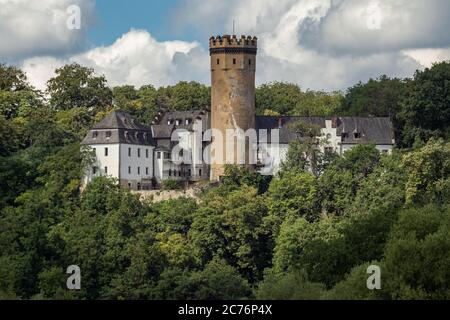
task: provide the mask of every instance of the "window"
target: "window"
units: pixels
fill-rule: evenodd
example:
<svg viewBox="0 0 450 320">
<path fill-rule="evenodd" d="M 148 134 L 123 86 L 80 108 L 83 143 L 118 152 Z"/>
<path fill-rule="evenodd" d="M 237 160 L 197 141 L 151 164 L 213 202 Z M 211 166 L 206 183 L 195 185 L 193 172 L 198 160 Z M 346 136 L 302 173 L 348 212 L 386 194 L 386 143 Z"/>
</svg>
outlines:
<svg viewBox="0 0 450 320">
<path fill-rule="evenodd" d="M 220 59 L 217 59 L 217 65 L 221 64 L 220 63 Z"/>
<path fill-rule="evenodd" d="M 251 65 L 251 59 L 249 59 L 248 62 L 249 65 Z"/>
<path fill-rule="evenodd" d="M 137 174 L 140 175 L 140 167 L 137 167 Z"/>
<path fill-rule="evenodd" d="M 357 139 L 361 138 L 361 133 L 360 132 L 356 132 L 355 130 L 354 134 L 354 138 Z"/>
<path fill-rule="evenodd" d="M 178 172 L 179 176 L 180 178 L 181 176 L 181 170 Z"/>
<path fill-rule="evenodd" d="M 131 157 L 131 148 L 128 148 L 128 156 Z"/>
<path fill-rule="evenodd" d="M 170 159 L 170 153 L 166 152 L 168 153 L 164 153 L 164 158 L 166 159 Z"/>
<path fill-rule="evenodd" d="M 188 169 L 188 176 L 191 176 L 191 169 Z"/>
<path fill-rule="evenodd" d="M 150 150 L 146 149 L 146 158 L 150 157 L 149 156 L 149 151 Z"/>
<path fill-rule="evenodd" d="M 98 131 L 93 131 L 92 134 L 92 138 L 95 139 L 98 137 Z"/>
<path fill-rule="evenodd" d="M 189 119 L 185 119 L 185 124 L 188 125 L 192 122 L 192 120 L 188 118 Z"/>
<path fill-rule="evenodd" d="M 236 63 L 236 59 L 234 57 L 233 62 L 234 66 Z"/>
<path fill-rule="evenodd" d="M 106 133 L 106 137 L 108 140 L 111 136 L 111 131 L 107 131 Z"/>
<path fill-rule="evenodd" d="M 174 120 L 173 119 L 169 119 L 168 121 L 168 125 L 172 125 L 174 122 Z"/>
<path fill-rule="evenodd" d="M 161 159 L 161 152 L 157 152 L 157 159 Z"/>
<path fill-rule="evenodd" d="M 107 156 L 108 156 L 108 149 L 106 146 L 104 150 L 104 155 Z"/>
<path fill-rule="evenodd" d="M 94 175 L 97 173 L 97 167 L 93 166 L 95 167 L 92 167 L 92 171 Z"/>
<path fill-rule="evenodd" d="M 131 174 L 131 166 L 128 166 L 128 174 Z"/>
<path fill-rule="evenodd" d="M 94 154 L 96 154 L 96 148 L 91 149 L 93 150 Z"/>
<path fill-rule="evenodd" d="M 203 170 L 199 169 L 199 176 L 202 176 L 202 171 Z"/>
<path fill-rule="evenodd" d="M 141 152 L 139 151 L 141 151 L 139 147 L 137 150 L 137 156 L 140 157 L 141 156 Z"/>
<path fill-rule="evenodd" d="M 104 170 L 105 174 L 108 174 L 108 167 L 106 166 L 105 165 Z"/>
<path fill-rule="evenodd" d="M 145 169 L 146 175 L 149 175 L 149 169 L 147 166 Z"/>
<path fill-rule="evenodd" d="M 181 124 L 181 120 L 178 120 L 178 118 L 175 122 L 176 127 L 177 126 Z"/>
<path fill-rule="evenodd" d="M 170 168 L 169 170 L 169 176 L 173 175 L 172 174 L 172 170 Z"/>
<path fill-rule="evenodd" d="M 128 186 L 130 189 L 132 185 L 129 181 Z"/>
</svg>

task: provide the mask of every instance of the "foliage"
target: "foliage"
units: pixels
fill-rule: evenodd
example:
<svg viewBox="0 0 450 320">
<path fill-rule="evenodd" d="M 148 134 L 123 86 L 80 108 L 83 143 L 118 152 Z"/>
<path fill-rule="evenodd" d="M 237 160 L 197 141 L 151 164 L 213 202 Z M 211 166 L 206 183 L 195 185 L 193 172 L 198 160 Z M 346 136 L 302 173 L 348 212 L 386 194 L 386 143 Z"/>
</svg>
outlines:
<svg viewBox="0 0 450 320">
<path fill-rule="evenodd" d="M 103 76 L 98 76 L 94 74 L 94 70 L 89 68 L 84 67 L 75 63 L 56 69 L 56 76 L 50 79 L 47 84 L 47 91 L 50 96 L 50 105 L 56 110 L 66 110 L 83 107 L 93 110 L 100 111 L 111 105 L 112 101 L 112 92 L 106 85 L 106 78 Z"/>
<path fill-rule="evenodd" d="M 277 114 L 288 115 L 311 116 L 329 116 L 334 114 L 340 106 L 342 98 L 341 93 L 337 92 L 328 93 L 321 91 L 314 91 L 308 90 L 304 93 L 298 85 L 290 83 L 277 82 L 273 82 L 268 84 L 263 84 L 256 89 L 256 106 L 258 114 L 272 115 Z M 265 110 L 271 110 L 267 113 Z"/>
<path fill-rule="evenodd" d="M 343 99 L 340 93 L 304 91 L 294 84 L 272 83 L 257 88 L 257 107 L 260 114 L 330 115 L 335 114 L 393 116 L 398 146 L 407 148 L 394 150 L 392 154 L 380 154 L 373 145 L 358 145 L 340 157 L 320 152 L 321 140 L 311 138 L 317 134 L 317 128 L 300 124 L 291 128 L 298 137 L 290 146 L 287 159 L 278 175 L 272 178 L 245 168 L 228 165 L 221 183 L 209 183 L 198 199 L 182 198 L 154 203 L 139 200 L 139 196 L 119 187 L 116 180 L 100 176 L 82 190 L 82 177 L 92 162 L 92 153 L 80 147 L 80 141 L 89 127 L 115 108 L 125 109 L 147 124 L 161 109 L 172 110 L 200 109 L 210 104 L 209 87 L 193 82 L 182 82 L 173 86 L 156 88 L 151 85 L 108 88 L 104 77 L 95 75 L 92 70 L 75 64 L 62 67 L 49 82 L 47 97 L 29 85 L 24 73 L 16 67 L 0 66 L 0 299 L 385 299 L 450 299 L 450 234 L 450 147 L 448 139 L 448 63 L 441 63 L 423 71 L 418 71 L 413 79 L 391 79 L 384 77 L 351 87 Z M 80 265 L 82 274 L 82 288 L 79 292 L 66 290 L 66 267 L 73 264 Z M 382 273 L 382 290 L 367 290 L 367 265 L 380 265 Z M 168 180 L 166 188 L 171 189 L 179 183 Z"/>
<path fill-rule="evenodd" d="M 419 203 L 430 202 L 443 203 L 450 200 L 450 142 L 445 142 L 442 140 L 437 140 L 431 139 L 424 147 L 419 150 L 405 155 L 402 164 L 403 168 L 407 169 L 405 190 L 407 203 Z"/>
<path fill-rule="evenodd" d="M 312 283 L 308 281 L 304 272 L 296 271 L 298 272 L 293 272 L 278 274 L 272 272 L 267 274 L 262 282 L 260 282 L 256 291 L 256 298 L 259 300 L 320 300 L 325 290 L 324 285 L 319 283 Z"/>
<path fill-rule="evenodd" d="M 182 189 L 181 181 L 172 179 L 166 179 L 168 180 L 164 180 L 161 184 L 161 189 L 164 190 L 178 190 Z"/>
<path fill-rule="evenodd" d="M 435 63 L 431 68 L 427 68 L 422 71 L 416 71 L 407 96 L 401 102 L 402 107 L 399 116 L 400 120 L 403 122 L 402 145 L 407 146 L 412 146 L 417 140 L 426 142 L 430 137 L 440 137 L 448 139 L 450 136 L 450 80 L 450 62 Z"/>
</svg>

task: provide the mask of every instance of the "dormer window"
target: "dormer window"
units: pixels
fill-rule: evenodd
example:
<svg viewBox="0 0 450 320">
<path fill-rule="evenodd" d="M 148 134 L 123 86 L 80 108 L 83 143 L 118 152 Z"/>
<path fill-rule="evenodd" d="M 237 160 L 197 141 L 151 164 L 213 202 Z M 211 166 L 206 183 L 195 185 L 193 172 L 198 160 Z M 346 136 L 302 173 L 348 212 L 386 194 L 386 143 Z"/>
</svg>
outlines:
<svg viewBox="0 0 450 320">
<path fill-rule="evenodd" d="M 109 139 L 111 136 L 111 131 L 107 131 L 106 134 L 106 139 Z"/>
<path fill-rule="evenodd" d="M 188 118 L 186 119 L 185 120 L 185 124 L 187 125 L 191 124 L 192 120 L 193 119 Z"/>
<path fill-rule="evenodd" d="M 174 120 L 173 119 L 169 119 L 167 122 L 168 125 L 172 125 L 174 122 Z"/>
<path fill-rule="evenodd" d="M 177 126 L 181 124 L 181 120 L 177 119 L 175 122 L 176 127 Z"/>
<path fill-rule="evenodd" d="M 95 139 L 98 137 L 98 131 L 93 131 L 92 134 L 92 138 Z"/>
<path fill-rule="evenodd" d="M 354 131 L 353 134 L 355 139 L 360 139 L 362 135 L 361 134 L 360 132 L 356 131 Z"/>
</svg>

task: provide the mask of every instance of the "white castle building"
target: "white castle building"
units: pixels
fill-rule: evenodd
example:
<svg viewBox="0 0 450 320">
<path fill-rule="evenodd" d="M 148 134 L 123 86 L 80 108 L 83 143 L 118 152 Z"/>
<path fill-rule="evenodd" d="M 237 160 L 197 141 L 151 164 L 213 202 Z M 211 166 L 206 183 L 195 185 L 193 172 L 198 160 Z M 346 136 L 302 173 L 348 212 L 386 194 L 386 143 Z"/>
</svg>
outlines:
<svg viewBox="0 0 450 320">
<path fill-rule="evenodd" d="M 211 72 L 211 105 L 200 110 L 160 112 L 155 119 L 149 119 L 148 125 L 139 123 L 128 113 L 118 110 L 112 112 L 90 130 L 82 143 L 95 151 L 95 162 L 86 175 L 86 183 L 99 175 L 107 175 L 118 179 L 120 185 L 134 190 L 151 189 L 156 188 L 165 180 L 172 179 L 188 183 L 209 179 L 217 181 L 223 174 L 225 163 L 238 164 L 259 170 L 263 174 L 275 174 L 286 156 L 289 144 L 292 140 L 297 138 L 297 134 L 292 128 L 294 123 L 301 122 L 320 128 L 321 138 L 325 138 L 326 143 L 317 146 L 324 151 L 333 151 L 340 155 L 357 144 L 373 144 L 382 152 L 389 152 L 395 143 L 392 123 L 389 118 L 361 117 L 306 117 L 284 116 L 257 116 L 255 108 L 255 79 L 257 44 L 256 37 L 238 37 L 225 35 L 210 38 Z M 236 145 L 242 141 L 244 146 L 241 150 L 233 144 L 236 137 Z M 228 138 L 229 129 L 237 133 L 235 137 Z M 241 162 L 239 158 L 243 153 L 245 161 Z M 223 157 L 222 162 L 218 157 L 221 153 Z"/>
<path fill-rule="evenodd" d="M 155 188 L 164 180 L 171 179 L 180 181 L 193 182 L 210 179 L 210 166 L 206 160 L 200 158 L 207 152 L 211 142 L 205 138 L 205 133 L 210 127 L 210 111 L 206 110 L 163 112 L 152 125 L 148 126 L 139 123 L 126 112 L 118 110 L 112 112 L 90 130 L 82 143 L 95 151 L 95 163 L 86 175 L 86 183 L 98 175 L 107 175 L 118 179 L 121 185 L 134 190 L 146 190 Z M 326 144 L 319 146 L 322 150 L 332 151 L 340 155 L 358 144 L 374 144 L 380 152 L 390 152 L 395 144 L 392 124 L 389 118 L 365 117 L 304 117 L 282 116 L 256 116 L 256 132 L 260 133 L 253 149 L 257 150 L 257 164 L 265 163 L 267 166 L 254 166 L 264 174 L 275 174 L 286 156 L 290 141 L 296 138 L 296 134 L 292 131 L 290 124 L 299 121 L 320 127 L 322 138 L 326 138 Z M 277 129 L 277 142 L 272 140 L 271 135 L 272 129 Z M 175 160 L 173 151 L 176 146 L 184 151 L 174 153 L 180 157 Z M 263 131 L 267 141 L 261 141 Z"/>
</svg>

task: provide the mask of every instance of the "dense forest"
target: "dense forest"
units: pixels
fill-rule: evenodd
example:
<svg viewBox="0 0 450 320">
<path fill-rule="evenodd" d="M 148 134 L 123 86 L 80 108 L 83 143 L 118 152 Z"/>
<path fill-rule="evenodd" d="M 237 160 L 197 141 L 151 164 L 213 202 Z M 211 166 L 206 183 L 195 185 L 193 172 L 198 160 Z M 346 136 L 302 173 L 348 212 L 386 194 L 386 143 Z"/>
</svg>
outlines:
<svg viewBox="0 0 450 320">
<path fill-rule="evenodd" d="M 381 154 L 371 145 L 360 145 L 345 153 L 343 157 L 321 154 L 306 140 L 293 141 L 280 173 L 272 178 L 232 166 L 227 167 L 227 175 L 220 185 L 204 183 L 199 199 L 183 198 L 155 203 L 140 201 L 138 196 L 118 187 L 114 179 L 98 177 L 81 193 L 80 186 L 83 170 L 92 162 L 92 153 L 80 147 L 80 141 L 90 127 L 114 108 L 126 110 L 145 123 L 149 123 L 160 109 L 181 110 L 202 108 L 210 104 L 210 89 L 196 82 L 181 82 L 173 86 L 157 88 L 147 85 L 140 88 L 125 86 L 109 88 L 104 77 L 95 74 L 93 70 L 74 64 L 61 67 L 49 81 L 45 92 L 38 91 L 29 84 L 25 74 L 17 67 L 0 65 L 0 299 L 446 299 L 450 299 L 450 63 L 443 62 L 416 73 L 411 79 L 392 79 L 385 76 L 355 85 L 344 92 L 305 91 L 295 84 L 271 83 L 257 87 L 257 110 L 258 114 L 390 116 L 395 124 L 397 147 L 391 155 Z M 66 290 L 66 268 L 73 263 L 81 267 L 81 291 Z M 367 290 L 367 266 L 376 264 L 381 268 L 382 290 Z M 312 157 L 318 164 L 314 174 L 306 167 Z"/>
</svg>

